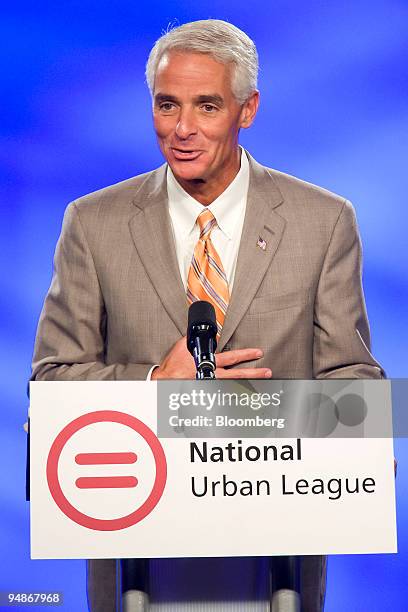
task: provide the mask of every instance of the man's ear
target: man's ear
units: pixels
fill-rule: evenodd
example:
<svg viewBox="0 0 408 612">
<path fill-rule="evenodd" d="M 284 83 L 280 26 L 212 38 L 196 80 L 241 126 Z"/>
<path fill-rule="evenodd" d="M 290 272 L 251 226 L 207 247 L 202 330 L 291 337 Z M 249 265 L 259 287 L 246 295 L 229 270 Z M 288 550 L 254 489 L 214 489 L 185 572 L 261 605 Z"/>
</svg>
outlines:
<svg viewBox="0 0 408 612">
<path fill-rule="evenodd" d="M 255 90 L 249 97 L 243 105 L 241 112 L 241 116 L 240 127 L 247 128 L 251 126 L 254 120 L 259 106 L 259 102 L 260 96 L 259 91 Z"/>
</svg>

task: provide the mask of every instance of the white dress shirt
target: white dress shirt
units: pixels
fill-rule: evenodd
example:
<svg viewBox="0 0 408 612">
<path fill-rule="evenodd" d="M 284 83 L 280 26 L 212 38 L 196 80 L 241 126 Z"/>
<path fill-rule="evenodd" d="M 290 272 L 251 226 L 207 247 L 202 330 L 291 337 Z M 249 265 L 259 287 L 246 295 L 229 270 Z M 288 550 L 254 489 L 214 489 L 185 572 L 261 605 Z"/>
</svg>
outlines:
<svg viewBox="0 0 408 612">
<path fill-rule="evenodd" d="M 222 262 L 228 281 L 230 292 L 233 284 L 246 207 L 249 182 L 249 163 L 245 153 L 241 148 L 241 161 L 240 170 L 224 192 L 205 208 L 209 209 L 214 216 L 217 222 L 211 233 L 211 240 Z M 205 207 L 187 193 L 177 181 L 169 166 L 167 172 L 167 184 L 169 212 L 172 224 L 174 240 L 181 278 L 186 289 L 188 274 L 193 252 L 199 238 L 199 227 L 195 220 Z"/>
</svg>

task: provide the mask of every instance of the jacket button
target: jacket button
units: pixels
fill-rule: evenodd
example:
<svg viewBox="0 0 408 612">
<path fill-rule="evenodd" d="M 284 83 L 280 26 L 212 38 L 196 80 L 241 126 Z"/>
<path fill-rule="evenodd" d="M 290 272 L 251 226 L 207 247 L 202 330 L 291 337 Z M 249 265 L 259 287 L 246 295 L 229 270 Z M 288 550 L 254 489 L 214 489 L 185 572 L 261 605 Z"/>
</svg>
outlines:
<svg viewBox="0 0 408 612">
<path fill-rule="evenodd" d="M 222 352 L 230 351 L 231 349 L 231 345 L 229 344 L 227 344 L 223 347 Z"/>
</svg>

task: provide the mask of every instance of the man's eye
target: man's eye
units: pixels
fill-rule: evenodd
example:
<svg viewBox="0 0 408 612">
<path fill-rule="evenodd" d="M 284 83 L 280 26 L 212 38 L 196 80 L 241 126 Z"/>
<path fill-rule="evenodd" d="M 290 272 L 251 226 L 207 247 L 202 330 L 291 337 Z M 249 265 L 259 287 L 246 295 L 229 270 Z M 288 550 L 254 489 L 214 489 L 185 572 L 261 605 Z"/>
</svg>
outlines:
<svg viewBox="0 0 408 612">
<path fill-rule="evenodd" d="M 160 110 L 167 112 L 173 110 L 174 106 L 174 104 L 169 102 L 165 102 L 160 105 Z"/>
<path fill-rule="evenodd" d="M 214 105 L 210 104 L 205 104 L 201 106 L 205 112 L 210 113 L 215 112 L 217 109 Z"/>
</svg>

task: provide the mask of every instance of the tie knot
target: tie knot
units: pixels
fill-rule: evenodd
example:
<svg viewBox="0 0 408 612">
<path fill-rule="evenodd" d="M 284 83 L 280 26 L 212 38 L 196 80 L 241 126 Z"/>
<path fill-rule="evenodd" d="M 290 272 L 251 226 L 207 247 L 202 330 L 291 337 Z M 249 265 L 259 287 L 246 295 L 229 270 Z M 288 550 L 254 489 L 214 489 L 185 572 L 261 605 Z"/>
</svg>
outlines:
<svg viewBox="0 0 408 612">
<path fill-rule="evenodd" d="M 205 209 L 198 215 L 197 220 L 200 230 L 200 239 L 207 239 L 209 236 L 213 228 L 217 225 L 217 221 L 209 209 Z"/>
</svg>

